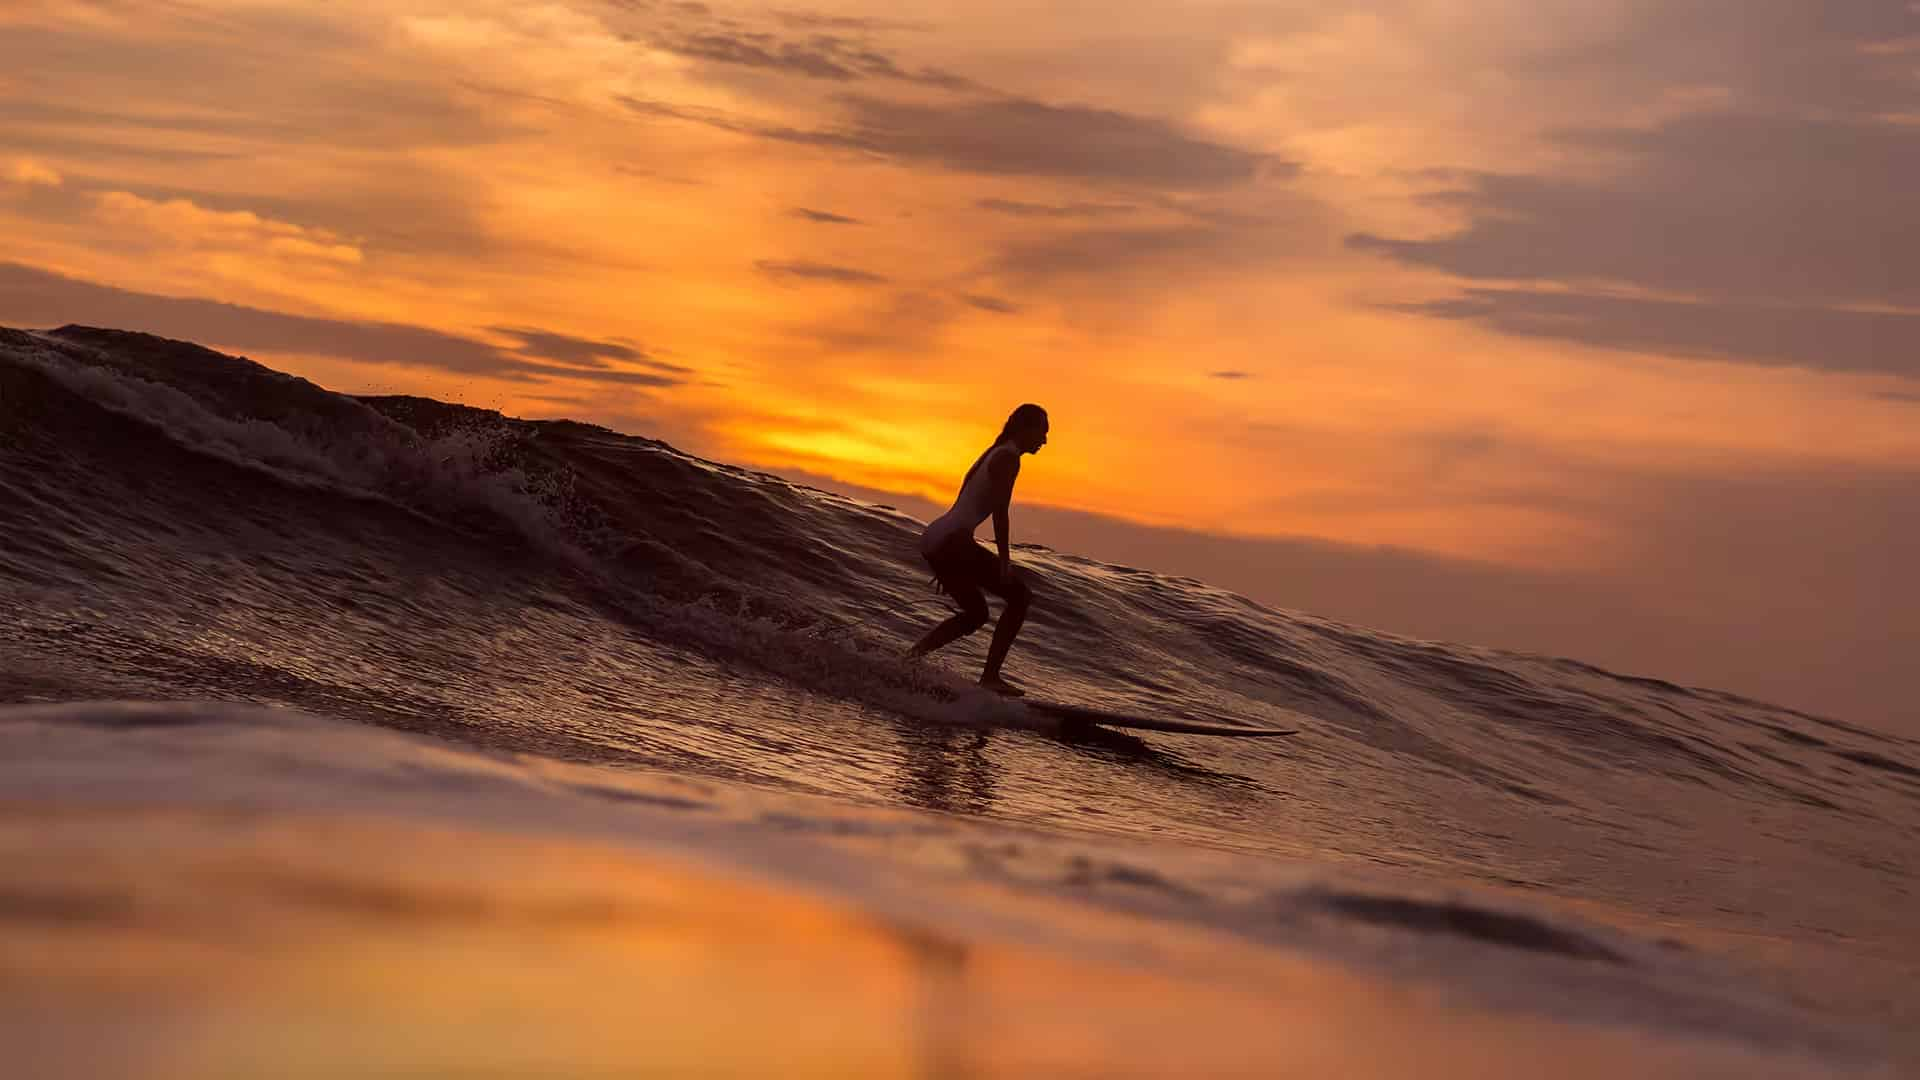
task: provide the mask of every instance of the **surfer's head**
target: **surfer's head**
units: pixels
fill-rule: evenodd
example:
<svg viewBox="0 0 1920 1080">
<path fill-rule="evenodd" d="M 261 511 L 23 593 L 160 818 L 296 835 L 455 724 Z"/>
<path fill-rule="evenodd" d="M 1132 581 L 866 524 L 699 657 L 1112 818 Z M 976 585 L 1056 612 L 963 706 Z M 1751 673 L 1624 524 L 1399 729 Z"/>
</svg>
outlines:
<svg viewBox="0 0 1920 1080">
<path fill-rule="evenodd" d="M 1013 441 L 1023 453 L 1035 453 L 1046 443 L 1049 431 L 1049 420 L 1046 411 L 1036 404 L 1028 403 L 1019 406 L 1011 413 L 996 443 Z"/>
</svg>

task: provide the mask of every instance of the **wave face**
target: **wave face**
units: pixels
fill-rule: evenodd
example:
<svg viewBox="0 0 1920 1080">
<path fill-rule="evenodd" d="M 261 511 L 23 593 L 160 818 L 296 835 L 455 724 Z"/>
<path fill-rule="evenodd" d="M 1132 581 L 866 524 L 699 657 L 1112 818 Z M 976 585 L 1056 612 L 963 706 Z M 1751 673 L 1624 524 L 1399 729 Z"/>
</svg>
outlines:
<svg viewBox="0 0 1920 1080">
<path fill-rule="evenodd" d="M 915 555 L 919 522 L 896 512 L 688 455 L 659 442 L 568 421 L 532 422 L 420 398 L 343 396 L 242 359 L 144 335 L 70 327 L 44 334 L 0 330 L 0 702 L 202 698 L 272 705 L 576 764 L 658 770 L 853 800 L 1395 871 L 1441 882 L 1485 883 L 1616 912 L 1621 921 L 1684 926 L 1720 947 L 1785 939 L 1848 977 L 1855 1006 L 1900 1017 L 1920 938 L 1909 924 L 1920 827 L 1920 742 L 1713 691 L 1612 674 L 1575 661 L 1413 640 L 1257 604 L 1201 583 L 1022 544 L 1016 558 L 1036 577 L 1035 607 L 1007 670 L 1050 697 L 1133 713 L 1306 729 L 1286 741 L 1066 735 L 1020 707 L 964 693 L 986 642 L 982 633 L 919 665 L 900 659 L 903 648 L 947 611 Z M 1444 911 L 1353 901 L 1354 917 L 1460 923 Z M 1761 978 L 1794 981 L 1761 943 L 1750 949 Z"/>
</svg>

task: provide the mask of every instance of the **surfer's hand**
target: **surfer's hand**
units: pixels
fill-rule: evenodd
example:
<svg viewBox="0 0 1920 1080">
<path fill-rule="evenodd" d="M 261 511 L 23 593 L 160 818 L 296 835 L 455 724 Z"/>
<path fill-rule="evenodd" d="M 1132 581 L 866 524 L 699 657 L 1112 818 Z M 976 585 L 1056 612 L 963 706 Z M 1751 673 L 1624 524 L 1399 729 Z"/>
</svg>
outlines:
<svg viewBox="0 0 1920 1080">
<path fill-rule="evenodd" d="M 1014 578 L 1014 574 L 1010 559 L 1000 562 L 999 580 L 1001 585 L 1010 585 Z"/>
</svg>

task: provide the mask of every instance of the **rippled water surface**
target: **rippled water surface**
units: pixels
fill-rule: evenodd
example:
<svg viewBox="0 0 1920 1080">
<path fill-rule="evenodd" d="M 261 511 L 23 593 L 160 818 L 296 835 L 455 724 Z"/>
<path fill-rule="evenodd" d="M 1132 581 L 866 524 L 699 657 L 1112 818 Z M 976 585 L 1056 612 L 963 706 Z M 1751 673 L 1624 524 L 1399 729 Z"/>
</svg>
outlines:
<svg viewBox="0 0 1920 1080">
<path fill-rule="evenodd" d="M 1203 584 L 1027 546 L 1016 557 L 1036 580 L 1036 607 L 1008 671 L 1049 696 L 1133 713 L 1303 729 L 1290 739 L 1247 740 L 1069 732 L 1025 708 L 966 691 L 985 640 L 969 640 L 920 665 L 899 658 L 904 646 L 945 612 L 914 557 L 918 522 L 894 513 L 581 424 L 519 421 L 421 399 L 342 397 L 255 364 L 156 338 L 71 328 L 48 336 L 0 331 L 0 703 L 189 699 L 293 707 L 336 723 L 394 729 L 473 751 L 514 753 L 631 778 L 681 777 L 891 814 L 933 811 L 1074 843 L 1148 843 L 1131 873 L 1200 913 L 1259 893 L 1249 859 L 1393 875 L 1417 890 L 1476 886 L 1724 960 L 1757 987 L 1832 1017 L 1891 1031 L 1920 1026 L 1908 994 L 1920 949 L 1911 916 L 1920 833 L 1920 744 L 1835 720 L 1556 659 L 1412 640 L 1262 606 Z M 828 838 L 886 866 L 942 865 L 987 879 L 1074 881 L 1072 856 L 922 842 L 914 829 L 870 824 Z M 1338 908 L 1357 925 L 1494 927 L 1499 920 L 1372 898 Z"/>
</svg>

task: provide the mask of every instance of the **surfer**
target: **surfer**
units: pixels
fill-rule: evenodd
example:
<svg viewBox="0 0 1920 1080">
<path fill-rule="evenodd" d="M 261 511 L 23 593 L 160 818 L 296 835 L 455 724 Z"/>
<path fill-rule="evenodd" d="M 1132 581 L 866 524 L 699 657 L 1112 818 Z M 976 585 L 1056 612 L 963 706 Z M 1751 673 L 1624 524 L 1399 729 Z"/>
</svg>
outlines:
<svg viewBox="0 0 1920 1080">
<path fill-rule="evenodd" d="M 1011 565 L 1008 509 L 1022 454 L 1035 453 L 1048 441 L 1049 423 L 1045 410 L 1030 402 L 1013 410 L 995 443 L 980 455 L 966 475 L 952 509 L 926 527 L 919 550 L 932 569 L 939 588 L 959 604 L 961 610 L 931 630 L 908 654 L 920 657 L 982 627 L 990 620 L 983 589 L 1003 598 L 1006 603 L 992 637 L 980 685 L 995 692 L 1017 696 L 1025 693 L 1000 675 L 1004 659 L 1027 614 L 1032 594 L 1023 574 Z M 974 541 L 974 530 L 991 515 L 994 521 L 998 557 Z"/>
</svg>

